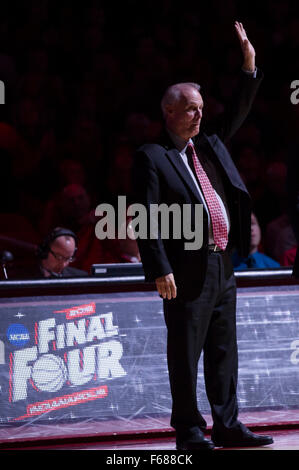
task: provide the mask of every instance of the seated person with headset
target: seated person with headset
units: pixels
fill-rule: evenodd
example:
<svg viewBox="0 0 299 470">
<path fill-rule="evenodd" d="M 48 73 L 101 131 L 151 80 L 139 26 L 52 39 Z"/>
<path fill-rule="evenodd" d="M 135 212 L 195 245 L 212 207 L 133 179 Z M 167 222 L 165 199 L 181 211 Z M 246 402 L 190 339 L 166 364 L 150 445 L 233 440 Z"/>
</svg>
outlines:
<svg viewBox="0 0 299 470">
<path fill-rule="evenodd" d="M 59 277 L 87 276 L 86 272 L 70 266 L 68 265 L 74 260 L 78 242 L 76 234 L 70 230 L 58 227 L 57 227 L 46 237 L 38 249 L 38 257 L 40 261 L 39 269 L 44 278 Z"/>
<path fill-rule="evenodd" d="M 88 276 L 88 273 L 68 265 L 74 260 L 78 242 L 76 234 L 68 229 L 57 227 L 48 234 L 39 246 L 37 252 L 37 261 L 31 266 L 23 267 L 21 273 L 14 276 L 20 279 L 55 278 L 78 277 Z"/>
</svg>

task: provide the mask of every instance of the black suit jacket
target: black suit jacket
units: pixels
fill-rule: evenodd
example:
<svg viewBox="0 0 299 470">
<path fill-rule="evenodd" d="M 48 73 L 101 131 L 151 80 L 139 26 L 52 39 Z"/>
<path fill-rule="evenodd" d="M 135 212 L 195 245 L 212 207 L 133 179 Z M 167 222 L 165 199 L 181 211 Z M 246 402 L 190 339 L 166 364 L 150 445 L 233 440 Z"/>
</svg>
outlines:
<svg viewBox="0 0 299 470">
<path fill-rule="evenodd" d="M 299 250 L 297 247 L 297 250 L 296 255 L 292 272 L 292 276 L 299 279 Z"/>
<path fill-rule="evenodd" d="M 299 163 L 297 155 L 297 149 L 294 149 L 292 153 L 291 157 L 288 162 L 287 173 L 286 187 L 288 199 L 288 213 L 291 223 L 297 242 L 297 246 L 299 246 L 299 181 L 298 177 L 299 173 Z M 294 263 L 292 275 L 297 278 L 299 278 L 299 250 L 297 249 L 296 255 Z"/>
<path fill-rule="evenodd" d="M 256 79 L 242 72 L 236 92 L 224 115 L 208 125 L 193 139 L 196 151 L 212 159 L 221 177 L 225 190 L 231 222 L 229 245 L 237 248 L 241 256 L 247 256 L 249 251 L 251 224 L 251 202 L 250 197 L 226 147 L 223 142 L 232 136 L 246 118 L 262 78 L 262 74 L 258 70 Z M 190 204 L 192 208 L 191 214 L 192 230 L 194 230 L 194 205 L 202 203 L 198 192 L 186 167 L 173 143 L 165 132 L 158 143 L 144 144 L 136 153 L 133 168 L 133 176 L 134 200 L 148 208 L 148 217 L 147 221 L 149 227 L 149 208 L 151 204 L 179 204 L 182 210 L 184 204 Z M 203 210 L 203 225 L 196 230 L 202 230 L 203 243 L 201 249 L 191 250 L 185 250 L 185 243 L 191 242 L 183 236 L 179 239 L 171 238 L 172 226 L 169 239 L 141 239 L 137 239 L 146 280 L 153 281 L 158 277 L 173 272 L 178 290 L 178 296 L 193 297 L 200 294 L 206 273 L 208 250 L 208 214 Z"/>
</svg>

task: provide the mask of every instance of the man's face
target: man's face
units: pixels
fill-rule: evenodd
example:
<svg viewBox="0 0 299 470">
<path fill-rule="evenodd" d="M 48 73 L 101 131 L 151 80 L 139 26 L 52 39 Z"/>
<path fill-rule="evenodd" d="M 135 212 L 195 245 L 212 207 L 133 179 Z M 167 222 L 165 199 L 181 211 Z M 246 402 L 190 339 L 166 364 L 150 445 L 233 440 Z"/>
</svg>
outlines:
<svg viewBox="0 0 299 470">
<path fill-rule="evenodd" d="M 257 249 L 260 243 L 261 239 L 261 230 L 259 225 L 257 219 L 253 213 L 251 216 L 251 249 Z"/>
<path fill-rule="evenodd" d="M 49 252 L 47 258 L 42 261 L 42 266 L 46 269 L 52 272 L 59 274 L 67 267 L 72 260 L 75 252 L 75 241 L 73 237 L 62 236 L 57 238 L 51 243 Z"/>
<path fill-rule="evenodd" d="M 183 92 L 179 100 L 166 106 L 166 125 L 169 130 L 186 141 L 193 137 L 199 133 L 200 123 L 202 118 L 203 102 L 201 95 L 194 87 L 186 86 L 182 89 Z"/>
</svg>

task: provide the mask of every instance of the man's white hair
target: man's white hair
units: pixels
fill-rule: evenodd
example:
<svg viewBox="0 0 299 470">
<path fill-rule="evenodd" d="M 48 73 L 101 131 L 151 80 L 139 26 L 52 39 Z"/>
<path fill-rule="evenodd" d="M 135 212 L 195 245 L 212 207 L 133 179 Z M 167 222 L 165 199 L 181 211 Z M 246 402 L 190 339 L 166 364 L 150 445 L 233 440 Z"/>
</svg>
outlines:
<svg viewBox="0 0 299 470">
<path fill-rule="evenodd" d="M 161 107 L 163 115 L 165 116 L 166 112 L 166 106 L 172 104 L 173 104 L 181 99 L 184 89 L 189 86 L 190 87 L 194 88 L 199 92 L 201 88 L 200 85 L 194 82 L 182 82 L 170 86 L 167 88 L 162 98 L 161 103 Z"/>
</svg>

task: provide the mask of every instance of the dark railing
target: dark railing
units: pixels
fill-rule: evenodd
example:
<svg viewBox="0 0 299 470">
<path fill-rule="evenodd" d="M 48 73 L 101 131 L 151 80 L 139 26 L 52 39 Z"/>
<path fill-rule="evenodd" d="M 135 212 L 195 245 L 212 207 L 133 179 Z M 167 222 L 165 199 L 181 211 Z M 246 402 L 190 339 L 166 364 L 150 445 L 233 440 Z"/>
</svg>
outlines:
<svg viewBox="0 0 299 470">
<path fill-rule="evenodd" d="M 123 291 L 143 291 L 155 290 L 155 284 L 151 283 L 145 282 L 141 263 L 131 264 L 123 263 L 125 264 L 98 265 L 94 265 L 93 270 L 93 275 L 87 277 L 77 278 L 72 278 L 21 280 L 6 280 L 0 281 L 0 298 L 9 297 L 17 297 L 35 295 L 50 295 L 74 293 L 97 293 Z M 287 285 L 299 283 L 299 280 L 292 276 L 292 268 L 286 268 L 282 267 L 271 269 L 250 269 L 242 271 L 236 271 L 235 274 L 238 287 L 270 285 Z"/>
</svg>

